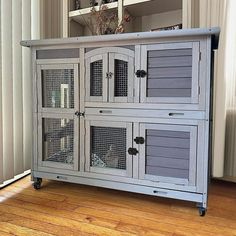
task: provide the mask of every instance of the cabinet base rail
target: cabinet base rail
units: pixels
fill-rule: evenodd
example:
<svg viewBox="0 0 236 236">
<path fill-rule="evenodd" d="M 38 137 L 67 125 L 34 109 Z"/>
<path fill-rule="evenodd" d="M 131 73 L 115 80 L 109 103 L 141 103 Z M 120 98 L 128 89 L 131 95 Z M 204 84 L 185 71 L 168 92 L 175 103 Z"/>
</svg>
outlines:
<svg viewBox="0 0 236 236">
<path fill-rule="evenodd" d="M 174 199 L 181 200 L 189 201 L 197 203 L 197 207 L 199 208 L 199 213 L 201 216 L 206 215 L 201 213 L 206 211 L 207 204 L 204 200 L 203 193 L 194 193 L 181 191 L 177 191 L 169 189 L 159 188 L 140 185 L 136 185 L 127 183 L 119 182 L 108 180 L 104 180 L 85 177 L 81 177 L 68 175 L 64 175 L 37 171 L 32 171 L 32 180 L 37 182 L 42 179 L 47 179 L 67 182 L 80 184 L 99 187 L 111 189 L 124 191 L 143 194 Z M 33 186 L 36 184 L 34 182 Z M 41 181 L 40 184 L 41 186 Z"/>
</svg>

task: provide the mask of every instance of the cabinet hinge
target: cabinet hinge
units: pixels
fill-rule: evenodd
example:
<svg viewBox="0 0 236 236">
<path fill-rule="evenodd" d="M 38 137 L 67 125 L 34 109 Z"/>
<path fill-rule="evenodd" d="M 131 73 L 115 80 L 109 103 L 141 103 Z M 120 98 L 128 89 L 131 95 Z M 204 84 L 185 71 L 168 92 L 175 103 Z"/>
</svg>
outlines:
<svg viewBox="0 0 236 236">
<path fill-rule="evenodd" d="M 199 61 L 201 61 L 202 54 L 203 53 L 199 52 Z"/>
<path fill-rule="evenodd" d="M 198 93 L 200 96 L 200 85 L 198 88 Z"/>
</svg>

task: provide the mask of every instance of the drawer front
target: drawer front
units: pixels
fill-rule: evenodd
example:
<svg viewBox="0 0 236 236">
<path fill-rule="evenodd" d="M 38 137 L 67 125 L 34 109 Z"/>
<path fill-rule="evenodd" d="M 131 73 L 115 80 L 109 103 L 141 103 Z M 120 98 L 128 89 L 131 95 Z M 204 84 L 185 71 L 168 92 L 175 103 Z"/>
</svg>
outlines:
<svg viewBox="0 0 236 236">
<path fill-rule="evenodd" d="M 160 118 L 187 119 L 204 119 L 205 117 L 205 112 L 201 111 L 193 111 L 173 110 L 156 110 L 136 109 L 119 109 L 99 108 L 86 108 L 85 111 L 85 115 L 93 115 L 112 116 L 116 116 L 135 117 L 156 118 Z"/>
</svg>

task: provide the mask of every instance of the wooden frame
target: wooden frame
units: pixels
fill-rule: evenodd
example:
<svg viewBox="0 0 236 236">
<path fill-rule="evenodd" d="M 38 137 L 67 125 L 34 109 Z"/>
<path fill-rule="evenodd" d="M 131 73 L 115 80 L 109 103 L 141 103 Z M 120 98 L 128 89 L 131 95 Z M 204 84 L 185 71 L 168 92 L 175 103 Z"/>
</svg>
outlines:
<svg viewBox="0 0 236 236">
<path fill-rule="evenodd" d="M 34 146 L 32 169 L 32 178 L 46 178 L 130 191 L 152 195 L 198 202 L 201 207 L 207 208 L 208 158 L 210 136 L 209 131 L 211 112 L 211 86 L 210 78 L 212 49 L 217 48 L 219 29 L 215 29 L 174 31 L 170 32 L 154 32 L 88 37 L 68 39 L 61 39 L 33 41 L 23 41 L 22 45 L 32 47 L 33 106 Z M 166 100 L 146 101 L 143 91 L 145 80 L 134 75 L 135 71 L 143 69 L 146 60 L 143 56 L 149 50 L 157 48 L 161 49 L 176 48 L 187 48 L 192 48 L 193 53 L 192 62 L 194 69 L 194 75 L 196 79 L 192 82 L 193 93 L 191 98 L 180 100 Z M 145 159 L 144 158 L 145 148 L 135 142 L 132 138 L 142 136 L 146 126 L 150 128 L 153 124 L 153 127 L 186 130 L 191 134 L 190 142 L 191 150 L 191 163 L 189 167 L 189 179 L 171 178 L 160 176 L 151 176 L 145 175 L 144 168 Z M 129 155 L 127 159 L 127 170 L 116 170 L 110 169 L 102 171 L 95 167 L 90 167 L 89 159 L 90 155 L 89 138 L 91 125 L 121 127 L 127 128 L 127 147 L 136 148 L 140 153 L 135 156 Z M 42 161 L 42 119 L 47 118 L 74 119 L 74 158 L 75 162 L 73 166 Z M 75 79 L 74 109 L 47 108 L 42 107 L 41 92 L 41 68 L 64 68 L 66 67 L 74 69 Z M 132 88 L 127 99 L 114 97 L 110 91 L 115 81 L 106 79 L 106 72 L 113 72 L 115 58 L 125 60 L 132 64 L 132 72 L 129 72 L 132 77 L 129 82 Z M 106 70 L 103 71 L 105 84 L 103 88 L 105 93 L 100 100 L 90 99 L 88 95 L 88 72 L 86 63 L 94 60 L 101 57 L 105 62 Z M 65 49 L 68 48 L 79 48 L 79 58 L 59 59 L 43 59 L 37 60 L 35 51 L 51 49 Z M 76 111 L 80 112 L 80 117 L 74 116 Z M 127 49 L 131 45 L 134 50 Z M 90 49 L 86 54 L 86 48 Z"/>
<path fill-rule="evenodd" d="M 39 113 L 38 116 L 38 166 L 45 167 L 60 169 L 79 170 L 79 149 L 78 151 L 79 143 L 79 137 L 78 133 L 79 129 L 79 119 L 72 114 L 49 114 L 51 113 L 45 114 Z M 44 161 L 43 158 L 43 132 L 42 121 L 44 118 L 63 119 L 68 119 L 73 120 L 74 124 L 74 134 L 73 147 L 74 147 L 73 154 L 74 152 L 73 159 L 73 165 L 69 164 L 59 163 L 60 162 Z"/>
<path fill-rule="evenodd" d="M 99 121 L 93 120 L 95 121 L 87 121 L 86 119 L 85 124 L 86 129 L 85 144 L 85 171 L 90 172 L 98 173 L 102 174 L 124 176 L 128 177 L 132 177 L 132 156 L 130 156 L 127 151 L 126 154 L 126 170 L 122 170 L 111 168 L 107 168 L 91 167 L 90 164 L 90 156 L 91 158 L 90 149 L 91 141 L 90 132 L 90 128 L 91 126 L 102 127 L 123 128 L 127 129 L 126 130 L 126 138 L 127 136 L 126 144 L 127 148 L 132 146 L 132 123 L 128 122 L 117 122 L 111 121 L 107 122 Z"/>
<path fill-rule="evenodd" d="M 179 131 L 189 132 L 190 134 L 190 143 L 189 164 L 189 179 L 181 178 L 168 177 L 149 175 L 145 173 L 146 159 L 146 151 L 145 144 L 141 145 L 139 145 L 139 161 L 140 159 L 139 167 L 139 178 L 141 179 L 145 179 L 153 181 L 170 183 L 184 185 L 196 186 L 196 174 L 197 146 L 197 126 L 188 126 L 171 124 L 171 125 L 164 124 L 160 124 L 156 123 L 156 124 L 141 123 L 140 126 L 140 136 L 142 137 L 146 137 L 146 131 L 147 129 L 158 130 Z"/>
<path fill-rule="evenodd" d="M 85 64 L 86 84 L 86 102 L 107 102 L 111 103 L 122 102 L 122 103 L 127 102 L 134 102 L 134 66 L 135 68 L 134 61 L 134 52 L 129 49 L 118 47 L 106 47 L 94 49 L 86 53 L 85 54 L 86 66 Z M 117 97 L 114 95 L 115 73 L 115 61 L 116 59 L 124 61 L 128 63 L 128 97 Z M 90 64 L 94 62 L 102 59 L 103 69 L 103 81 L 102 79 L 103 84 L 102 88 L 103 88 L 102 96 L 90 96 Z"/>
<path fill-rule="evenodd" d="M 171 103 L 169 104 L 182 103 L 197 104 L 198 102 L 199 88 L 199 62 L 198 64 L 199 58 L 199 42 L 188 42 L 184 43 L 175 43 L 167 44 L 169 43 L 162 44 L 146 45 L 142 45 L 141 48 L 141 69 L 147 71 L 148 66 L 147 61 L 148 56 L 148 52 L 154 50 L 158 50 L 181 49 L 192 49 L 192 74 L 191 97 L 147 97 L 146 90 L 147 92 L 147 86 L 148 74 L 146 77 L 141 79 L 141 103 Z"/>
</svg>

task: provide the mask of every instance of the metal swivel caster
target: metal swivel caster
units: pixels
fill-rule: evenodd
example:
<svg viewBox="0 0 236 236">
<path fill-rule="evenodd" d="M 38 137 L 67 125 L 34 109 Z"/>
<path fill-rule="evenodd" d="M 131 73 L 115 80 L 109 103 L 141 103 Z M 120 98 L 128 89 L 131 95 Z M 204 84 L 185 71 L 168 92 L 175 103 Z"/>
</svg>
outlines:
<svg viewBox="0 0 236 236">
<path fill-rule="evenodd" d="M 34 181 L 33 185 L 34 189 L 39 190 L 41 188 L 42 178 L 34 178 Z"/>
<path fill-rule="evenodd" d="M 206 212 L 206 208 L 202 207 L 199 207 L 199 215 L 203 217 L 204 215 L 205 217 Z"/>
</svg>

